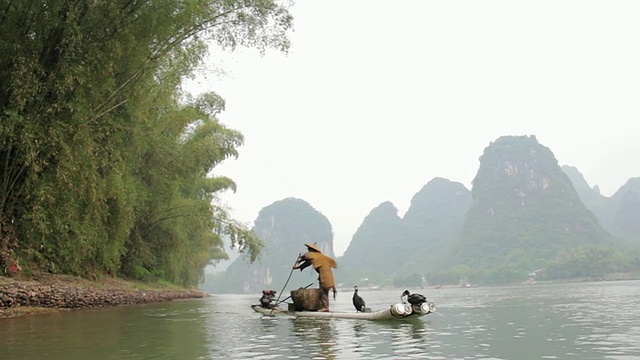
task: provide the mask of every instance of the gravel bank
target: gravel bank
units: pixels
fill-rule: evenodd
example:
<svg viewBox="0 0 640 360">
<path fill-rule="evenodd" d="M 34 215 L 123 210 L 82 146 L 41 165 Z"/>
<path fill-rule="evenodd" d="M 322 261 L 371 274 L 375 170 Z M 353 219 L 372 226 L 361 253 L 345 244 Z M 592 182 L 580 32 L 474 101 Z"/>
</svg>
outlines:
<svg viewBox="0 0 640 360">
<path fill-rule="evenodd" d="M 108 279 L 95 282 L 69 276 L 49 274 L 26 280 L 0 277 L 0 318 L 20 316 L 43 312 L 49 312 L 54 309 L 67 310 L 163 302 L 181 299 L 189 299 L 202 298 L 209 295 L 201 291 L 197 290 L 165 288 L 150 288 L 146 285 L 113 279 Z"/>
</svg>

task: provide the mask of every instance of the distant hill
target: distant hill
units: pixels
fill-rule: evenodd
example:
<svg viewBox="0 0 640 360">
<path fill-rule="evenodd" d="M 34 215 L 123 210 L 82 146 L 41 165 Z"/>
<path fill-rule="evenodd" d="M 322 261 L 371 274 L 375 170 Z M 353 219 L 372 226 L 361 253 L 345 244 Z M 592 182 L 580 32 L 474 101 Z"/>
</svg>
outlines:
<svg viewBox="0 0 640 360">
<path fill-rule="evenodd" d="M 372 210 L 365 218 L 353 237 L 343 256 L 339 258 L 338 263 L 342 270 L 342 276 L 335 279 L 339 284 L 344 283 L 348 287 L 357 285 L 362 287 L 370 282 L 375 283 L 387 278 L 388 274 L 398 272 L 399 268 L 403 266 L 403 262 L 407 254 L 411 249 L 407 248 L 402 232 L 401 220 L 398 216 L 398 210 L 392 203 L 387 201 Z"/>
<path fill-rule="evenodd" d="M 577 168 L 567 165 L 563 165 L 561 168 L 564 173 L 568 176 L 584 205 L 596 215 L 602 226 L 606 227 L 612 222 L 614 214 L 614 210 L 609 198 L 601 194 L 598 186 L 590 187 L 584 177 Z"/>
<path fill-rule="evenodd" d="M 625 238 L 631 242 L 631 244 L 640 245 L 640 178 L 630 178 L 628 182 L 619 189 L 611 198 L 612 206 L 616 211 L 611 222 L 610 227 L 612 232 Z"/>
<path fill-rule="evenodd" d="M 473 181 L 473 202 L 463 227 L 454 261 L 476 267 L 495 267 L 506 262 L 520 262 L 524 265 L 536 267 L 566 251 L 581 245 L 613 245 L 613 237 L 604 230 L 593 213 L 587 209 L 580 199 L 570 180 L 559 166 L 551 150 L 539 144 L 535 136 L 505 136 L 499 138 L 488 146 L 480 158 L 480 167 Z"/>
<path fill-rule="evenodd" d="M 441 178 L 435 178 L 429 182 L 412 198 L 410 207 L 403 218 L 399 218 L 397 208 L 390 202 L 384 202 L 370 212 L 354 235 L 348 248 L 340 259 L 340 263 L 344 270 L 344 280 L 354 284 L 362 284 L 362 279 L 366 278 L 375 283 L 388 278 L 392 274 L 400 274 L 423 273 L 437 270 L 443 263 L 442 255 L 446 253 L 454 239 L 460 231 L 464 216 L 471 204 L 471 192 L 461 184 Z"/>
<path fill-rule="evenodd" d="M 590 187 L 577 168 L 569 166 L 560 167 L 551 150 L 540 144 L 534 136 L 503 136 L 490 143 L 480 157 L 480 165 L 471 190 L 458 183 L 442 178 L 434 178 L 412 197 L 410 207 L 402 217 L 395 205 L 388 201 L 379 204 L 363 220 L 342 257 L 337 260 L 339 268 L 334 272 L 339 287 L 391 284 L 395 286 L 424 286 L 426 281 L 430 283 L 472 283 L 492 284 L 521 282 L 530 277 L 552 280 L 564 278 L 597 278 L 610 273 L 640 274 L 640 183 L 640 178 L 632 178 L 610 198 L 601 195 L 597 186 Z M 303 243 L 317 241 L 326 253 L 333 255 L 333 241 L 329 220 L 301 199 L 286 199 L 264 208 L 256 221 L 254 230 L 267 246 L 263 258 L 251 265 L 241 259 L 234 261 L 224 273 L 207 277 L 206 290 L 212 292 L 258 292 L 264 288 L 278 288 L 282 286 L 299 251 L 304 251 Z M 288 288 L 307 285 L 318 277 L 312 271 L 293 276 Z"/>
<path fill-rule="evenodd" d="M 228 259 L 224 260 L 218 260 L 213 262 L 205 267 L 204 272 L 205 275 L 209 274 L 213 274 L 220 273 L 226 270 L 230 264 L 232 264 L 240 255 L 237 248 L 231 249 L 231 239 L 227 236 L 222 237 L 224 246 L 224 250 L 228 257 Z"/>
<path fill-rule="evenodd" d="M 256 219 L 253 231 L 266 245 L 261 258 L 250 265 L 245 257 L 241 256 L 232 263 L 223 273 L 207 275 L 201 289 L 211 293 L 258 293 L 263 289 L 281 290 L 285 283 L 293 265 L 298 255 L 306 251 L 305 243 L 315 243 L 329 256 L 334 256 L 332 227 L 327 218 L 312 207 L 304 200 L 289 198 L 276 202 L 262 209 Z M 297 270 L 292 276 L 287 288 L 293 288 L 307 285 L 317 280 L 317 274 L 311 269 L 307 269 L 301 274 Z"/>
<path fill-rule="evenodd" d="M 441 178 L 435 178 L 429 182 L 412 198 L 410 207 L 404 216 L 402 222 L 412 257 L 411 268 L 416 268 L 430 272 L 440 270 L 447 263 L 445 256 L 460 234 L 466 215 L 472 204 L 472 196 L 470 191 L 460 183 Z"/>
<path fill-rule="evenodd" d="M 603 227 L 608 231 L 627 240 L 631 244 L 640 244 L 640 203 L 640 178 L 630 178 L 611 198 L 601 195 L 597 186 L 590 188 L 582 175 L 577 168 L 565 165 L 561 168 L 570 179 L 580 198 L 586 207 L 594 213 Z"/>
</svg>

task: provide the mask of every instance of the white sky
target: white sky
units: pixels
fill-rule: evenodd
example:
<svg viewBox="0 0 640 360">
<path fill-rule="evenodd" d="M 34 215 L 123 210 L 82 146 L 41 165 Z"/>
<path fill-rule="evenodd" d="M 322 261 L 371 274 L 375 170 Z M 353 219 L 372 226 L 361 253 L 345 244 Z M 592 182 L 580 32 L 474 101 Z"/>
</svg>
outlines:
<svg viewBox="0 0 640 360">
<path fill-rule="evenodd" d="M 223 195 L 234 217 L 252 226 L 260 209 L 286 197 L 301 198 L 325 215 L 333 225 L 335 252 L 341 256 L 366 215 L 381 202 L 392 201 L 403 217 L 413 195 L 435 176 L 462 183 L 469 189 L 479 166 L 478 158 L 488 144 L 503 135 L 535 135 L 541 144 L 550 148 L 561 165 L 576 166 L 591 186 L 598 184 L 603 194 L 609 197 L 630 178 L 640 174 L 640 1 L 376 1 L 298 0 L 292 9 L 296 29 L 291 35 L 293 46 L 288 55 L 271 52 L 262 57 L 254 50 L 212 54 L 205 70 L 186 86 L 191 92 L 215 91 L 227 100 L 227 107 L 220 117 L 222 123 L 245 134 L 245 143 L 237 160 L 229 160 L 216 169 L 216 175 L 227 175 L 236 181 L 239 191 Z M 216 67 L 225 70 L 225 75 L 216 74 Z"/>
</svg>

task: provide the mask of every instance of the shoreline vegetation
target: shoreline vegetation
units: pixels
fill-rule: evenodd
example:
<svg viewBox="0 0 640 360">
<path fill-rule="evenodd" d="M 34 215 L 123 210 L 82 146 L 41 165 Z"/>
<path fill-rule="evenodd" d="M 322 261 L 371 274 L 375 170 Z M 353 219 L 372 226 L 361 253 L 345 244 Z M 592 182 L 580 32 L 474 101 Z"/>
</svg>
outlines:
<svg viewBox="0 0 640 360">
<path fill-rule="evenodd" d="M 174 285 L 167 285 L 155 283 L 145 283 L 113 278 L 106 278 L 94 281 L 68 275 L 59 275 L 46 273 L 31 276 L 5 277 L 0 275 L 0 319 L 63 311 L 152 303 L 157 303 L 185 299 L 196 299 L 210 296 L 211 295 L 198 289 L 185 288 Z"/>
<path fill-rule="evenodd" d="M 211 51 L 231 51 L 237 48 L 286 53 L 290 47 L 289 33 L 293 30 L 292 4 L 271 0 L 196 1 L 178 0 L 153 3 L 126 1 L 117 5 L 109 1 L 47 1 L 45 6 L 36 6 L 30 1 L 12 1 L 2 5 L 0 27 L 2 48 L 11 44 L 11 51 L 0 52 L 0 273 L 30 272 L 35 268 L 55 274 L 71 274 L 99 280 L 104 276 L 140 280 L 157 279 L 186 287 L 197 286 L 206 265 L 226 258 L 225 239 L 255 261 L 264 245 L 243 222 L 234 219 L 220 195 L 237 189 L 234 180 L 215 171 L 221 162 L 238 157 L 238 149 L 245 143 L 243 134 L 220 121 L 219 114 L 226 109 L 224 98 L 212 91 L 193 93 L 185 88 L 185 81 L 201 72 Z M 42 288 L 32 283 L 26 293 L 2 293 L 7 302 L 37 303 L 52 307 L 74 308 L 84 299 L 72 294 L 92 285 L 84 284 L 76 289 Z M 104 292 L 98 300 L 90 298 L 84 305 L 143 302 L 156 291 L 138 297 L 134 291 L 124 291 L 120 300 Z M 175 297 L 185 292 L 172 293 L 160 288 L 157 296 Z"/>
</svg>

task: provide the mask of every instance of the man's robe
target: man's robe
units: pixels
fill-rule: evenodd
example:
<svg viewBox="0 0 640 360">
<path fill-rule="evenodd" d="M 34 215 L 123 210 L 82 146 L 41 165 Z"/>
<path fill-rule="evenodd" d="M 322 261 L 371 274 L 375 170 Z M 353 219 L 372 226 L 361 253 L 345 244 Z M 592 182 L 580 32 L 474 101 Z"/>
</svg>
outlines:
<svg viewBox="0 0 640 360">
<path fill-rule="evenodd" d="M 301 255 L 305 262 L 300 265 L 301 270 L 310 265 L 314 268 L 319 275 L 318 281 L 319 279 L 320 288 L 326 291 L 333 289 L 335 290 L 335 282 L 331 268 L 337 268 L 337 264 L 334 259 L 318 252 L 311 251 Z"/>
</svg>

